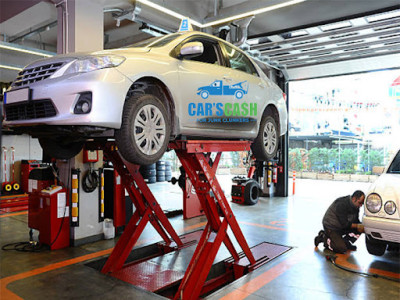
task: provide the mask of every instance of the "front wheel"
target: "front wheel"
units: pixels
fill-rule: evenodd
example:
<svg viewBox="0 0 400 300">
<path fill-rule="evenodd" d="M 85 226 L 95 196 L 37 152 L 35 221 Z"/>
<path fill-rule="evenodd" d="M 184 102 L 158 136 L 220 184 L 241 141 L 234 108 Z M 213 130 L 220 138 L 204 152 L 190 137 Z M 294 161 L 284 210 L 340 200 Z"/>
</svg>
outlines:
<svg viewBox="0 0 400 300">
<path fill-rule="evenodd" d="M 43 150 L 44 154 L 52 158 L 61 159 L 70 159 L 74 157 L 79 154 L 83 147 L 85 141 L 76 141 L 72 142 L 64 139 L 65 138 L 39 138 L 39 143 Z"/>
<path fill-rule="evenodd" d="M 123 113 L 121 128 L 115 132 L 115 139 L 121 154 L 126 160 L 132 163 L 142 165 L 149 165 L 154 163 L 160 159 L 166 150 L 169 141 L 170 133 L 170 128 L 169 119 L 165 107 L 156 96 L 146 95 L 137 95 L 133 96 L 125 102 Z"/>
<path fill-rule="evenodd" d="M 264 116 L 261 122 L 258 135 L 252 144 L 251 149 L 257 160 L 265 161 L 270 160 L 275 158 L 278 150 L 278 140 L 279 134 L 277 125 L 275 119 L 271 116 Z"/>
</svg>

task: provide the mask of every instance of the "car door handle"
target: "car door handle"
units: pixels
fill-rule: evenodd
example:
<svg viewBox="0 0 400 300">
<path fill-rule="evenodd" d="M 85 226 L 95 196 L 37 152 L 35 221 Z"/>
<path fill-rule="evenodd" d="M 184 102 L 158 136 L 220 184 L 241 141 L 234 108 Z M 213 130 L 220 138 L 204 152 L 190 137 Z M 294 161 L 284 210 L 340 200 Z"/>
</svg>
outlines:
<svg viewBox="0 0 400 300">
<path fill-rule="evenodd" d="M 228 76 L 224 75 L 223 78 L 224 80 L 228 82 L 232 82 L 232 78 L 231 78 Z"/>
</svg>

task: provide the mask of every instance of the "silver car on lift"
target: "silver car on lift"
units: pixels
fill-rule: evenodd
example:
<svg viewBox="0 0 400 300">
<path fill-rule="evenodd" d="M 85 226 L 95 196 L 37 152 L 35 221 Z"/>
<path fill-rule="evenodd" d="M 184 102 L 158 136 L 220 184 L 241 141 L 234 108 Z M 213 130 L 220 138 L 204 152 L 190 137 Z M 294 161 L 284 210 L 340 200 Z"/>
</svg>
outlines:
<svg viewBox="0 0 400 300">
<path fill-rule="evenodd" d="M 285 96 L 278 86 L 270 80 L 255 62 L 240 49 L 214 36 L 199 32 L 180 32 L 157 38 L 152 38 L 128 47 L 89 53 L 73 53 L 40 60 L 29 65 L 22 70 L 5 95 L 5 125 L 17 132 L 24 132 L 38 138 L 42 147 L 47 154 L 55 158 L 68 159 L 78 154 L 87 139 L 115 139 L 121 153 L 126 160 L 139 164 L 150 164 L 160 159 L 167 148 L 169 141 L 180 138 L 243 139 L 253 140 L 252 149 L 258 159 L 270 159 L 276 156 L 280 136 L 287 132 L 287 114 Z"/>
</svg>

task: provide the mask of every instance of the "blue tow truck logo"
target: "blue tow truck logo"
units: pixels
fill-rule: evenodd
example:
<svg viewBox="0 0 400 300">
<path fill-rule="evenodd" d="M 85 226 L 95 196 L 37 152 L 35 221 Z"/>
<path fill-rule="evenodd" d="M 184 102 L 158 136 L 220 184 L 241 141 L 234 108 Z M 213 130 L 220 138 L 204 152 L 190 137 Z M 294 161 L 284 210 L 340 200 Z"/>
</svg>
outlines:
<svg viewBox="0 0 400 300">
<path fill-rule="evenodd" d="M 203 99 L 207 99 L 210 95 L 214 95 L 218 96 L 225 95 L 233 95 L 238 99 L 242 99 L 244 95 L 248 94 L 248 86 L 247 81 L 245 81 L 237 83 L 230 85 L 223 85 L 223 84 L 222 80 L 216 80 L 208 86 L 199 87 L 197 91 L 197 95 L 200 95 Z"/>
</svg>

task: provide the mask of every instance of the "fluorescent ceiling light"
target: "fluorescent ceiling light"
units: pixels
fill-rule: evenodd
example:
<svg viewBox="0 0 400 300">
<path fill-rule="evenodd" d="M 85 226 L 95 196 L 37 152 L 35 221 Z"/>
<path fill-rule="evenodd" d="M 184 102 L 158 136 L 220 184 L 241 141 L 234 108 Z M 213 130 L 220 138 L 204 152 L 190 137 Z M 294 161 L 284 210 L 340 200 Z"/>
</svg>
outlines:
<svg viewBox="0 0 400 300">
<path fill-rule="evenodd" d="M 296 4 L 303 2 L 308 0 L 293 0 L 282 3 L 254 10 L 236 15 L 229 17 L 213 21 L 208 23 L 202 24 L 198 22 L 171 10 L 159 5 L 147 0 L 136 0 L 138 2 L 151 7 L 160 11 L 167 14 L 179 19 L 188 19 L 191 24 L 201 28 L 204 28 L 216 25 L 221 24 L 227 23 L 234 20 L 244 18 L 250 16 L 259 14 L 274 10 Z"/>
<path fill-rule="evenodd" d="M 138 2 L 153 8 L 161 12 L 165 13 L 178 19 L 188 19 L 191 24 L 200 27 L 202 27 L 202 24 L 198 22 L 176 12 L 147 0 L 137 0 L 137 2 Z"/>
<path fill-rule="evenodd" d="M 212 26 L 229 22 L 238 19 L 244 18 L 250 16 L 264 13 L 270 11 L 289 6 L 300 3 L 305 1 L 307 0 L 293 0 L 291 1 L 285 2 L 283 3 L 270 6 L 254 10 L 236 15 L 222 19 L 210 22 L 202 25 L 202 28 Z"/>
<path fill-rule="evenodd" d="M 344 28 L 350 27 L 353 25 L 348 21 L 345 21 L 341 22 L 330 24 L 320 26 L 321 30 L 325 32 L 325 31 L 329 31 Z"/>
<path fill-rule="evenodd" d="M 44 57 L 51 57 L 55 55 L 50 52 L 37 50 L 31 50 L 26 48 L 19 45 L 4 42 L 0 42 L 0 48 L 9 50 L 14 51 L 26 53 Z"/>
<path fill-rule="evenodd" d="M 366 18 L 369 23 L 388 19 L 393 18 L 399 17 L 400 15 L 400 10 L 396 10 L 394 11 L 388 12 L 375 15 L 367 17 Z"/>
<path fill-rule="evenodd" d="M 0 68 L 8 69 L 13 70 L 20 71 L 24 68 L 18 67 L 7 65 L 1 65 L 0 63 Z"/>
</svg>

